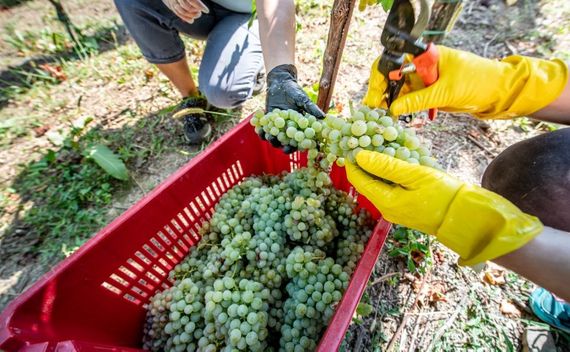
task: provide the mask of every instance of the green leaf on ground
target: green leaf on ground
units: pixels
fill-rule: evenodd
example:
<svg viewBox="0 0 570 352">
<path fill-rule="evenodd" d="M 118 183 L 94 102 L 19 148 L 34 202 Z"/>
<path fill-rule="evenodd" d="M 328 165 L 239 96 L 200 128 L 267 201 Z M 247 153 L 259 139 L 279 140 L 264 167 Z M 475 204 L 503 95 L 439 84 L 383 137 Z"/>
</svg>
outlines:
<svg viewBox="0 0 570 352">
<path fill-rule="evenodd" d="M 359 303 L 356 310 L 357 314 L 363 317 L 365 317 L 369 315 L 373 312 L 373 308 L 370 304 L 364 303 L 360 302 L 362 303 Z"/>
<path fill-rule="evenodd" d="M 384 11 L 388 12 L 391 8 L 393 4 L 394 0 L 380 0 L 380 2 Z"/>
<path fill-rule="evenodd" d="M 125 180 L 129 179 L 128 171 L 123 161 L 106 146 L 101 144 L 97 144 L 92 146 L 85 151 L 85 156 L 92 159 L 103 169 L 110 175 L 116 179 Z"/>
</svg>

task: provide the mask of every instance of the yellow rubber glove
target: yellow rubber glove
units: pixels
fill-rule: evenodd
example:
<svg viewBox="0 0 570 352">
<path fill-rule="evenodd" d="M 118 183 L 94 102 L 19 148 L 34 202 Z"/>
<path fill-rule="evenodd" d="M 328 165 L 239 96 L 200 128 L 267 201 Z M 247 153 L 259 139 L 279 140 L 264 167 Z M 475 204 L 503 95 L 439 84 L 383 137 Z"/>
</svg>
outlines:
<svg viewBox="0 0 570 352">
<path fill-rule="evenodd" d="M 357 166 L 347 162 L 346 169 L 349 180 L 356 190 L 370 200 L 388 221 L 434 235 L 445 245 L 460 255 L 460 265 L 473 265 L 502 256 L 521 247 L 541 232 L 543 227 L 540 221 L 535 217 L 524 213 L 506 199 L 480 187 L 465 183 L 436 169 L 405 162 L 381 153 L 361 150 L 356 157 Z M 394 184 L 388 184 L 380 179 L 389 180 Z"/>
<path fill-rule="evenodd" d="M 398 99 L 393 102 L 390 109 L 394 116 L 435 108 L 449 112 L 468 112 L 482 119 L 494 118 L 499 119 L 507 119 L 531 114 L 547 106 L 559 97 L 568 81 L 568 67 L 560 60 L 547 60 L 518 56 L 510 56 L 500 61 L 486 59 L 470 53 L 441 46 L 437 46 L 440 56 L 438 64 L 439 78 L 434 84 L 426 88 L 417 88 L 418 77 L 414 74 L 408 75 L 405 85 Z M 385 107 L 385 96 L 386 82 L 384 77 L 377 69 L 377 60 L 372 67 L 368 90 L 363 103 L 370 107 Z"/>
</svg>

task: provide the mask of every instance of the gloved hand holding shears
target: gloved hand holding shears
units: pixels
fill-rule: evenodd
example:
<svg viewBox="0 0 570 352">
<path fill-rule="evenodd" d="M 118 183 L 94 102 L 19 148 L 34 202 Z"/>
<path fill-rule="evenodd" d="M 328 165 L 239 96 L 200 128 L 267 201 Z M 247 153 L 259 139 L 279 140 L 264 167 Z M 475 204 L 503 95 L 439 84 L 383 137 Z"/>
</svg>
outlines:
<svg viewBox="0 0 570 352">
<path fill-rule="evenodd" d="M 529 115 L 543 108 L 560 96 L 568 80 L 568 69 L 562 60 L 546 60 L 520 56 L 510 56 L 500 61 L 483 58 L 471 53 L 431 44 L 426 45 L 418 39 L 425 28 L 429 11 L 423 0 L 418 20 L 414 23 L 413 8 L 409 0 L 396 0 L 390 12 L 381 39 L 385 49 L 383 53 L 372 65 L 368 89 L 362 103 L 370 107 L 388 107 L 393 115 L 397 116 L 430 109 L 430 118 L 434 118 L 434 109 L 440 109 L 447 112 L 463 112 L 470 113 L 481 119 L 505 119 Z M 412 56 L 412 61 L 407 63 L 406 56 Z"/>
</svg>

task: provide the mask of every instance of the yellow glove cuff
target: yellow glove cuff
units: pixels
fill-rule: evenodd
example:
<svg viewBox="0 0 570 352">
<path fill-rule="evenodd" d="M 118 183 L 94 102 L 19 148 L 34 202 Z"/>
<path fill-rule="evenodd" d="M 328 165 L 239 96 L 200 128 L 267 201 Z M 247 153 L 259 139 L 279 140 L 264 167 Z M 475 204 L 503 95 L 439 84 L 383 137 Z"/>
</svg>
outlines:
<svg viewBox="0 0 570 352">
<path fill-rule="evenodd" d="M 500 99 L 492 108 L 483 112 L 473 114 L 482 119 L 489 118 L 506 119 L 529 115 L 545 107 L 554 101 L 560 96 L 568 81 L 568 66 L 560 59 L 548 60 L 519 56 L 509 56 L 502 60 L 501 64 L 506 64 L 503 69 L 491 74 L 501 75 L 505 78 L 502 82 L 503 87 L 498 87 L 500 92 L 510 93 L 503 96 L 499 95 Z"/>
<path fill-rule="evenodd" d="M 520 248 L 544 230 L 542 223 L 535 217 L 524 213 L 506 199 L 492 192 L 476 186 L 465 184 L 460 188 L 452 202 L 444 219 L 437 232 L 436 237 L 445 245 L 460 255 L 459 265 L 473 265 L 496 258 Z"/>
</svg>

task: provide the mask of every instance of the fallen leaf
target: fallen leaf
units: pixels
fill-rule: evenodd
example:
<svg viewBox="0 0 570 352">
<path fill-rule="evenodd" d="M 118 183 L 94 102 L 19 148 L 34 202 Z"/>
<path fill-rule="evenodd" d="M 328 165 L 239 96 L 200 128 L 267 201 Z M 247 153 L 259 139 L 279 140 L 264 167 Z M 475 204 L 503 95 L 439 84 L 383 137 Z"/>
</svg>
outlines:
<svg viewBox="0 0 570 352">
<path fill-rule="evenodd" d="M 503 300 L 500 305 L 500 309 L 501 313 L 507 316 L 516 317 L 520 317 L 521 313 L 514 304 L 511 303 L 506 300 Z"/>
<path fill-rule="evenodd" d="M 474 138 L 478 139 L 481 136 L 479 132 L 475 130 L 471 129 L 473 130 L 471 130 L 467 133 Z"/>
<path fill-rule="evenodd" d="M 58 65 L 59 66 L 53 66 L 49 64 L 45 63 L 47 64 L 42 64 L 38 66 L 45 71 L 50 74 L 50 76 L 56 79 L 61 82 L 66 80 L 68 78 L 67 77 L 63 71 L 62 67 Z"/>
<path fill-rule="evenodd" d="M 48 125 L 44 125 L 42 126 L 41 126 L 33 128 L 33 129 L 35 136 L 36 137 L 40 137 L 44 135 L 50 128 L 50 126 Z"/>
<path fill-rule="evenodd" d="M 410 254 L 412 258 L 412 259 L 418 267 L 424 260 L 425 256 L 425 254 L 424 253 L 418 250 L 412 250 Z"/>
<path fill-rule="evenodd" d="M 155 75 L 153 70 L 152 69 L 148 69 L 144 71 L 144 74 L 147 81 L 151 80 L 154 76 Z"/>
<path fill-rule="evenodd" d="M 434 259 L 437 264 L 441 264 L 445 262 L 445 256 L 443 252 L 439 250 L 435 250 L 433 253 Z"/>
<path fill-rule="evenodd" d="M 483 273 L 483 280 L 488 283 L 492 285 L 502 285 L 506 283 L 505 274 L 505 269 L 493 263 L 488 262 L 486 268 Z"/>
<path fill-rule="evenodd" d="M 446 291 L 446 287 L 444 283 L 442 282 L 435 282 L 430 285 L 430 286 L 428 290 L 428 299 L 430 303 L 437 302 L 447 302 L 447 299 L 445 295 Z"/>
</svg>

